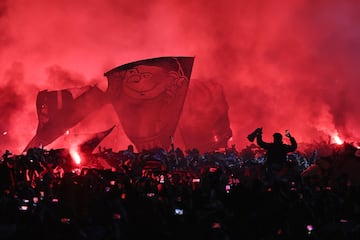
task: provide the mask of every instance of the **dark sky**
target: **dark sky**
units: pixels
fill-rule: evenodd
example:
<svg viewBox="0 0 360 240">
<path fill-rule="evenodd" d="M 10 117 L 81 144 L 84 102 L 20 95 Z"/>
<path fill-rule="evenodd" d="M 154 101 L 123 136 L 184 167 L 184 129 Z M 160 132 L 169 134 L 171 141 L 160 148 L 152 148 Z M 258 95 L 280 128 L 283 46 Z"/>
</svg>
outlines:
<svg viewBox="0 0 360 240">
<path fill-rule="evenodd" d="M 34 135 L 37 125 L 35 102 L 38 91 L 46 89 L 55 90 L 96 84 L 105 91 L 108 80 L 102 75 L 114 67 L 137 60 L 162 56 L 195 56 L 192 79 L 212 79 L 222 84 L 230 107 L 229 115 L 234 139 L 228 144 L 235 144 L 240 149 L 249 144 L 245 136 L 259 126 L 263 127 L 264 139 L 271 140 L 272 133 L 289 129 L 299 142 L 311 142 L 337 134 L 346 141 L 358 141 L 360 134 L 359 116 L 360 64 L 360 3 L 355 0 L 311 0 L 297 1 L 279 0 L 275 1 L 245 0 L 199 0 L 195 1 L 173 0 L 131 0 L 84 0 L 80 1 L 66 0 L 55 1 L 41 0 L 1 0 L 0 5 L 0 110 L 0 152 L 9 149 L 14 152 L 20 152 Z M 105 107 L 101 111 L 74 128 L 73 132 L 79 134 L 106 129 L 119 122 L 110 105 Z M 103 143 L 115 149 L 125 148 L 129 143 L 120 126 L 112 134 L 112 139 Z M 62 137 L 67 143 L 71 140 Z"/>
</svg>

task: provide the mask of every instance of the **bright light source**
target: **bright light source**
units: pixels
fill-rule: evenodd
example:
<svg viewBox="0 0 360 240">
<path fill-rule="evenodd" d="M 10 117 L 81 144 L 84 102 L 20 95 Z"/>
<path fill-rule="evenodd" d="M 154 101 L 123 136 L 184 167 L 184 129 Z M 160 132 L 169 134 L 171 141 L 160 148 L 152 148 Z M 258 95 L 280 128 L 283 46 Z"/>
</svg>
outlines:
<svg viewBox="0 0 360 240">
<path fill-rule="evenodd" d="M 341 145 L 345 142 L 338 136 L 338 133 L 336 133 L 333 135 L 333 139 L 336 144 Z"/>
<path fill-rule="evenodd" d="M 79 165 L 81 162 L 81 158 L 79 154 L 76 150 L 72 149 L 70 149 L 70 154 L 72 158 L 75 162 L 75 163 Z"/>
</svg>

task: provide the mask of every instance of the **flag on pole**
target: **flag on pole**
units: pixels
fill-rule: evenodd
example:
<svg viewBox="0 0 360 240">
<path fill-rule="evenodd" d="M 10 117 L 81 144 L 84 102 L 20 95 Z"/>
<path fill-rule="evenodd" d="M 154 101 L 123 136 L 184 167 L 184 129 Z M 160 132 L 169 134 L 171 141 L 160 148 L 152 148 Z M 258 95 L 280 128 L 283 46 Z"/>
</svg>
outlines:
<svg viewBox="0 0 360 240">
<path fill-rule="evenodd" d="M 38 118 L 38 124 L 36 134 L 26 146 L 24 151 L 26 151 L 30 148 L 36 148 L 40 146 L 43 147 L 51 143 L 82 120 L 92 112 L 100 108 L 105 102 L 105 93 L 95 86 L 85 86 L 81 88 L 72 88 L 55 91 L 42 90 L 38 93 L 36 101 L 36 106 Z"/>
<path fill-rule="evenodd" d="M 91 154 L 94 150 L 100 143 L 103 139 L 109 135 L 115 127 L 117 125 L 115 125 L 110 128 L 106 130 L 92 134 L 92 136 L 90 137 L 85 141 L 79 145 L 79 149 L 82 153 Z"/>
</svg>

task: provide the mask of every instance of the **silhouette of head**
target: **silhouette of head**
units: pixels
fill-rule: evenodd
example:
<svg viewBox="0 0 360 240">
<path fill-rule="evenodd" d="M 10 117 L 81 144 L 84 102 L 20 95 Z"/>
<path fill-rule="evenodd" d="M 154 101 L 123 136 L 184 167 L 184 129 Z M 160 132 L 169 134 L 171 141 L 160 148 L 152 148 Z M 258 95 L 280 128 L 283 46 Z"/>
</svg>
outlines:
<svg viewBox="0 0 360 240">
<path fill-rule="evenodd" d="M 274 142 L 275 143 L 282 143 L 282 134 L 280 133 L 275 133 L 273 134 Z"/>
<path fill-rule="evenodd" d="M 128 150 L 130 152 L 134 152 L 134 147 L 132 144 L 128 145 L 127 151 Z"/>
</svg>

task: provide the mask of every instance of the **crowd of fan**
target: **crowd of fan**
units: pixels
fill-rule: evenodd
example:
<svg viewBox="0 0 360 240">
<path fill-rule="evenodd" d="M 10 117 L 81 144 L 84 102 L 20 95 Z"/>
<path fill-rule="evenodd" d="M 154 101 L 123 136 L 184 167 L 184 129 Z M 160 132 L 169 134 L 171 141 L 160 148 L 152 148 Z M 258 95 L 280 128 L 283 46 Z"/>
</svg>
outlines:
<svg viewBox="0 0 360 240">
<path fill-rule="evenodd" d="M 315 175 L 303 176 L 303 172 L 318 161 L 317 156 L 307 156 L 298 152 L 289 155 L 287 170 L 280 177 L 268 176 L 264 164 L 263 152 L 253 146 L 238 152 L 234 146 L 223 151 L 201 153 L 195 149 L 184 151 L 178 148 L 167 151 L 161 148 L 136 153 L 130 145 L 126 150 L 114 152 L 110 149 L 100 149 L 98 153 L 86 156 L 82 167 L 74 164 L 69 153 L 65 149 L 46 150 L 38 148 L 31 149 L 24 155 L 14 156 L 9 152 L 5 153 L 0 164 L 0 183 L 1 187 L 0 206 L 0 239 L 77 239 L 81 240 L 143 239 L 213 239 L 224 240 L 241 239 L 248 240 L 297 239 L 360 239 L 360 187 L 342 176 L 335 180 L 329 175 Z"/>
</svg>

